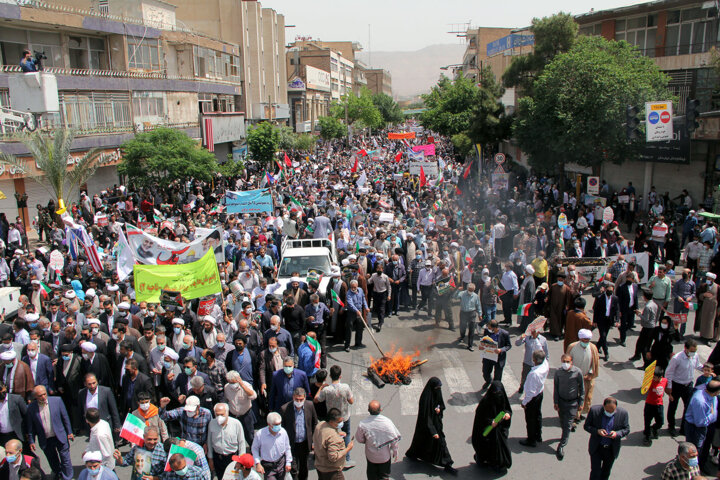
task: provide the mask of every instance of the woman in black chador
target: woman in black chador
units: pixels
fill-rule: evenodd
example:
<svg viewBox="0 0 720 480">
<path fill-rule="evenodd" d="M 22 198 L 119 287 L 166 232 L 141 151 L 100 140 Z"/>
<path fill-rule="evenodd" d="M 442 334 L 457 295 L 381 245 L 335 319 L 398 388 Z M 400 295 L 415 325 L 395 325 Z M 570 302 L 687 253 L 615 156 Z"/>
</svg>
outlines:
<svg viewBox="0 0 720 480">
<path fill-rule="evenodd" d="M 456 474 L 457 470 L 452 467 L 453 461 L 448 450 L 443 428 L 442 418 L 445 407 L 441 390 L 442 384 L 438 378 L 432 377 L 425 386 L 419 401 L 419 407 L 415 431 L 411 445 L 405 455 L 411 459 L 420 460 L 439 466 L 444 467 L 445 471 Z"/>
<path fill-rule="evenodd" d="M 472 434 L 472 444 L 475 451 L 475 460 L 478 464 L 493 467 L 499 471 L 510 468 L 512 464 L 511 454 L 508 444 L 508 437 L 511 423 L 510 419 L 511 407 L 503 385 L 500 381 L 494 381 L 478 405 L 476 410 Z M 506 413 L 485 437 L 483 434 L 487 427 L 491 426 L 500 412 Z"/>
</svg>

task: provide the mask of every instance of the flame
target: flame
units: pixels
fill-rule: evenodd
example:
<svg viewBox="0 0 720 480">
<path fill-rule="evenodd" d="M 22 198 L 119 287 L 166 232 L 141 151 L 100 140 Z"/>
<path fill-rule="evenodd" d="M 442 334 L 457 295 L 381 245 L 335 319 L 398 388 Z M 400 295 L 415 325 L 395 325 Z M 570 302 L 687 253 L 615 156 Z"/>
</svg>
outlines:
<svg viewBox="0 0 720 480">
<path fill-rule="evenodd" d="M 402 349 L 397 349 L 393 346 L 389 352 L 383 357 L 376 360 L 370 357 L 371 363 L 370 367 L 381 379 L 387 383 L 399 384 L 409 377 L 412 368 L 418 364 L 417 359 L 421 352 L 417 350 L 412 354 L 404 354 Z"/>
</svg>

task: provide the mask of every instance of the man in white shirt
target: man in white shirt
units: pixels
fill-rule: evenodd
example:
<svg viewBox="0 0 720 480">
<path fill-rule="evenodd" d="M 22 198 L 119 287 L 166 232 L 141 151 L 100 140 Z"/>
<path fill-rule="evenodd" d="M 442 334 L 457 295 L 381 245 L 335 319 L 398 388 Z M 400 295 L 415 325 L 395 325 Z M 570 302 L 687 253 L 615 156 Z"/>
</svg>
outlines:
<svg viewBox="0 0 720 480">
<path fill-rule="evenodd" d="M 110 470 L 114 470 L 115 466 L 115 459 L 114 455 L 115 446 L 110 425 L 106 421 L 101 419 L 99 410 L 96 408 L 88 408 L 85 414 L 85 419 L 90 427 L 90 434 L 86 451 L 99 451 L 102 455 L 102 465 Z"/>
<path fill-rule="evenodd" d="M 692 339 L 687 339 L 684 346 L 684 350 L 674 355 L 671 359 L 666 370 L 665 375 L 667 382 L 667 386 L 665 390 L 670 400 L 667 411 L 668 431 L 672 437 L 676 436 L 675 424 L 676 420 L 675 415 L 680 399 L 682 399 L 684 407 L 681 424 L 681 434 L 685 421 L 685 414 L 693 392 L 693 388 L 695 377 L 695 371 L 702 371 L 702 363 L 697 355 L 697 342 Z"/>
<path fill-rule="evenodd" d="M 243 427 L 240 421 L 229 416 L 228 405 L 225 403 L 217 403 L 214 407 L 215 418 L 210 423 L 208 427 L 208 445 L 207 452 L 208 462 L 211 469 L 217 472 L 224 472 L 227 467 L 232 461 L 234 455 L 238 456 L 245 453 L 246 447 Z"/>
<path fill-rule="evenodd" d="M 542 443 L 542 413 L 541 411 L 544 387 L 544 383 L 547 378 L 549 371 L 549 365 L 546 359 L 546 353 L 542 350 L 538 350 L 533 353 L 533 361 L 535 365 L 529 373 L 525 381 L 523 388 L 525 395 L 521 403 L 522 407 L 525 411 L 525 415 L 527 432 L 527 439 L 520 440 L 520 444 L 529 447 L 535 447 L 538 443 Z"/>
</svg>

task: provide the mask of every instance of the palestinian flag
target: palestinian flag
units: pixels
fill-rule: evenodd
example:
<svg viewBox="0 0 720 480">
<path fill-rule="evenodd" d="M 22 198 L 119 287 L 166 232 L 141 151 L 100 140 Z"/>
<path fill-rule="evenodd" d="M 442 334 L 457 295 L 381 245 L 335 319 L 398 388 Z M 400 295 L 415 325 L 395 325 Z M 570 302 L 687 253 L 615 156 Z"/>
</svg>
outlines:
<svg viewBox="0 0 720 480">
<path fill-rule="evenodd" d="M 286 153 L 284 151 L 284 160 L 285 164 L 287 167 L 291 167 L 292 165 L 292 163 L 290 159 Z"/>
<path fill-rule="evenodd" d="M 282 172 L 284 169 L 283 165 L 277 160 L 275 161 L 277 166 L 278 166 L 280 172 Z"/>
<path fill-rule="evenodd" d="M 362 149 L 356 153 L 361 156 L 368 156 L 368 152 L 364 149 Z"/>
<path fill-rule="evenodd" d="M 193 450 L 173 444 L 170 448 L 168 453 L 167 460 L 164 470 L 166 472 L 172 471 L 169 464 L 169 460 L 174 454 L 178 453 L 184 456 L 188 465 L 193 465 L 197 458 L 197 454 Z"/>
<path fill-rule="evenodd" d="M 338 303 L 341 307 L 345 307 L 345 304 L 341 301 L 336 292 L 332 289 L 330 291 L 332 300 Z"/>
<path fill-rule="evenodd" d="M 141 419 L 130 413 L 126 417 L 120 433 L 120 437 L 142 448 L 144 444 L 144 437 L 143 437 L 145 426 L 145 422 Z"/>
<path fill-rule="evenodd" d="M 529 316 L 530 309 L 532 305 L 532 303 L 529 303 L 519 306 L 517 313 L 518 316 Z"/>
<path fill-rule="evenodd" d="M 682 300 L 681 301 L 681 302 L 685 308 L 686 308 L 690 311 L 696 311 L 697 309 L 697 303 L 689 302 Z"/>
<path fill-rule="evenodd" d="M 321 347 L 318 341 L 310 336 L 307 336 L 307 341 L 310 347 L 314 354 L 314 368 L 319 369 L 321 364 Z"/>
<path fill-rule="evenodd" d="M 454 277 L 451 276 L 450 281 L 449 279 L 448 285 L 451 287 L 456 288 L 456 284 L 454 280 Z"/>
<path fill-rule="evenodd" d="M 442 208 L 443 204 L 441 200 L 437 200 L 434 204 L 433 207 L 436 211 Z"/>
</svg>

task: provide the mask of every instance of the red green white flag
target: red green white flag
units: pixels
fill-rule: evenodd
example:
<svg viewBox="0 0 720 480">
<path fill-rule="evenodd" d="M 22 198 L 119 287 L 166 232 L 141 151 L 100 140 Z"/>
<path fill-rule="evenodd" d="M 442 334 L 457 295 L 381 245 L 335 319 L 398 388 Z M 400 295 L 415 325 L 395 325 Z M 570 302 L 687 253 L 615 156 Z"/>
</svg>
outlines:
<svg viewBox="0 0 720 480">
<path fill-rule="evenodd" d="M 532 306 L 532 303 L 529 303 L 521 305 L 518 309 L 517 314 L 519 316 L 529 316 L 530 307 Z"/>
<path fill-rule="evenodd" d="M 193 450 L 173 444 L 170 448 L 168 454 L 166 463 L 164 471 L 171 471 L 171 468 L 169 464 L 169 460 L 174 454 L 178 453 L 184 456 L 186 460 L 186 465 L 193 465 L 197 458 L 197 454 Z"/>
<path fill-rule="evenodd" d="M 321 364 L 321 347 L 318 341 L 314 338 L 310 336 L 307 336 L 307 341 L 311 348 L 314 353 L 314 368 L 319 369 Z"/>
<path fill-rule="evenodd" d="M 341 307 L 345 307 L 345 305 L 340 299 L 335 291 L 331 289 L 330 291 L 332 300 L 338 303 Z"/>
<path fill-rule="evenodd" d="M 143 436 L 145 427 L 145 423 L 143 420 L 132 414 L 127 414 L 120 433 L 120 437 L 142 448 L 144 444 L 144 438 Z"/>
</svg>

